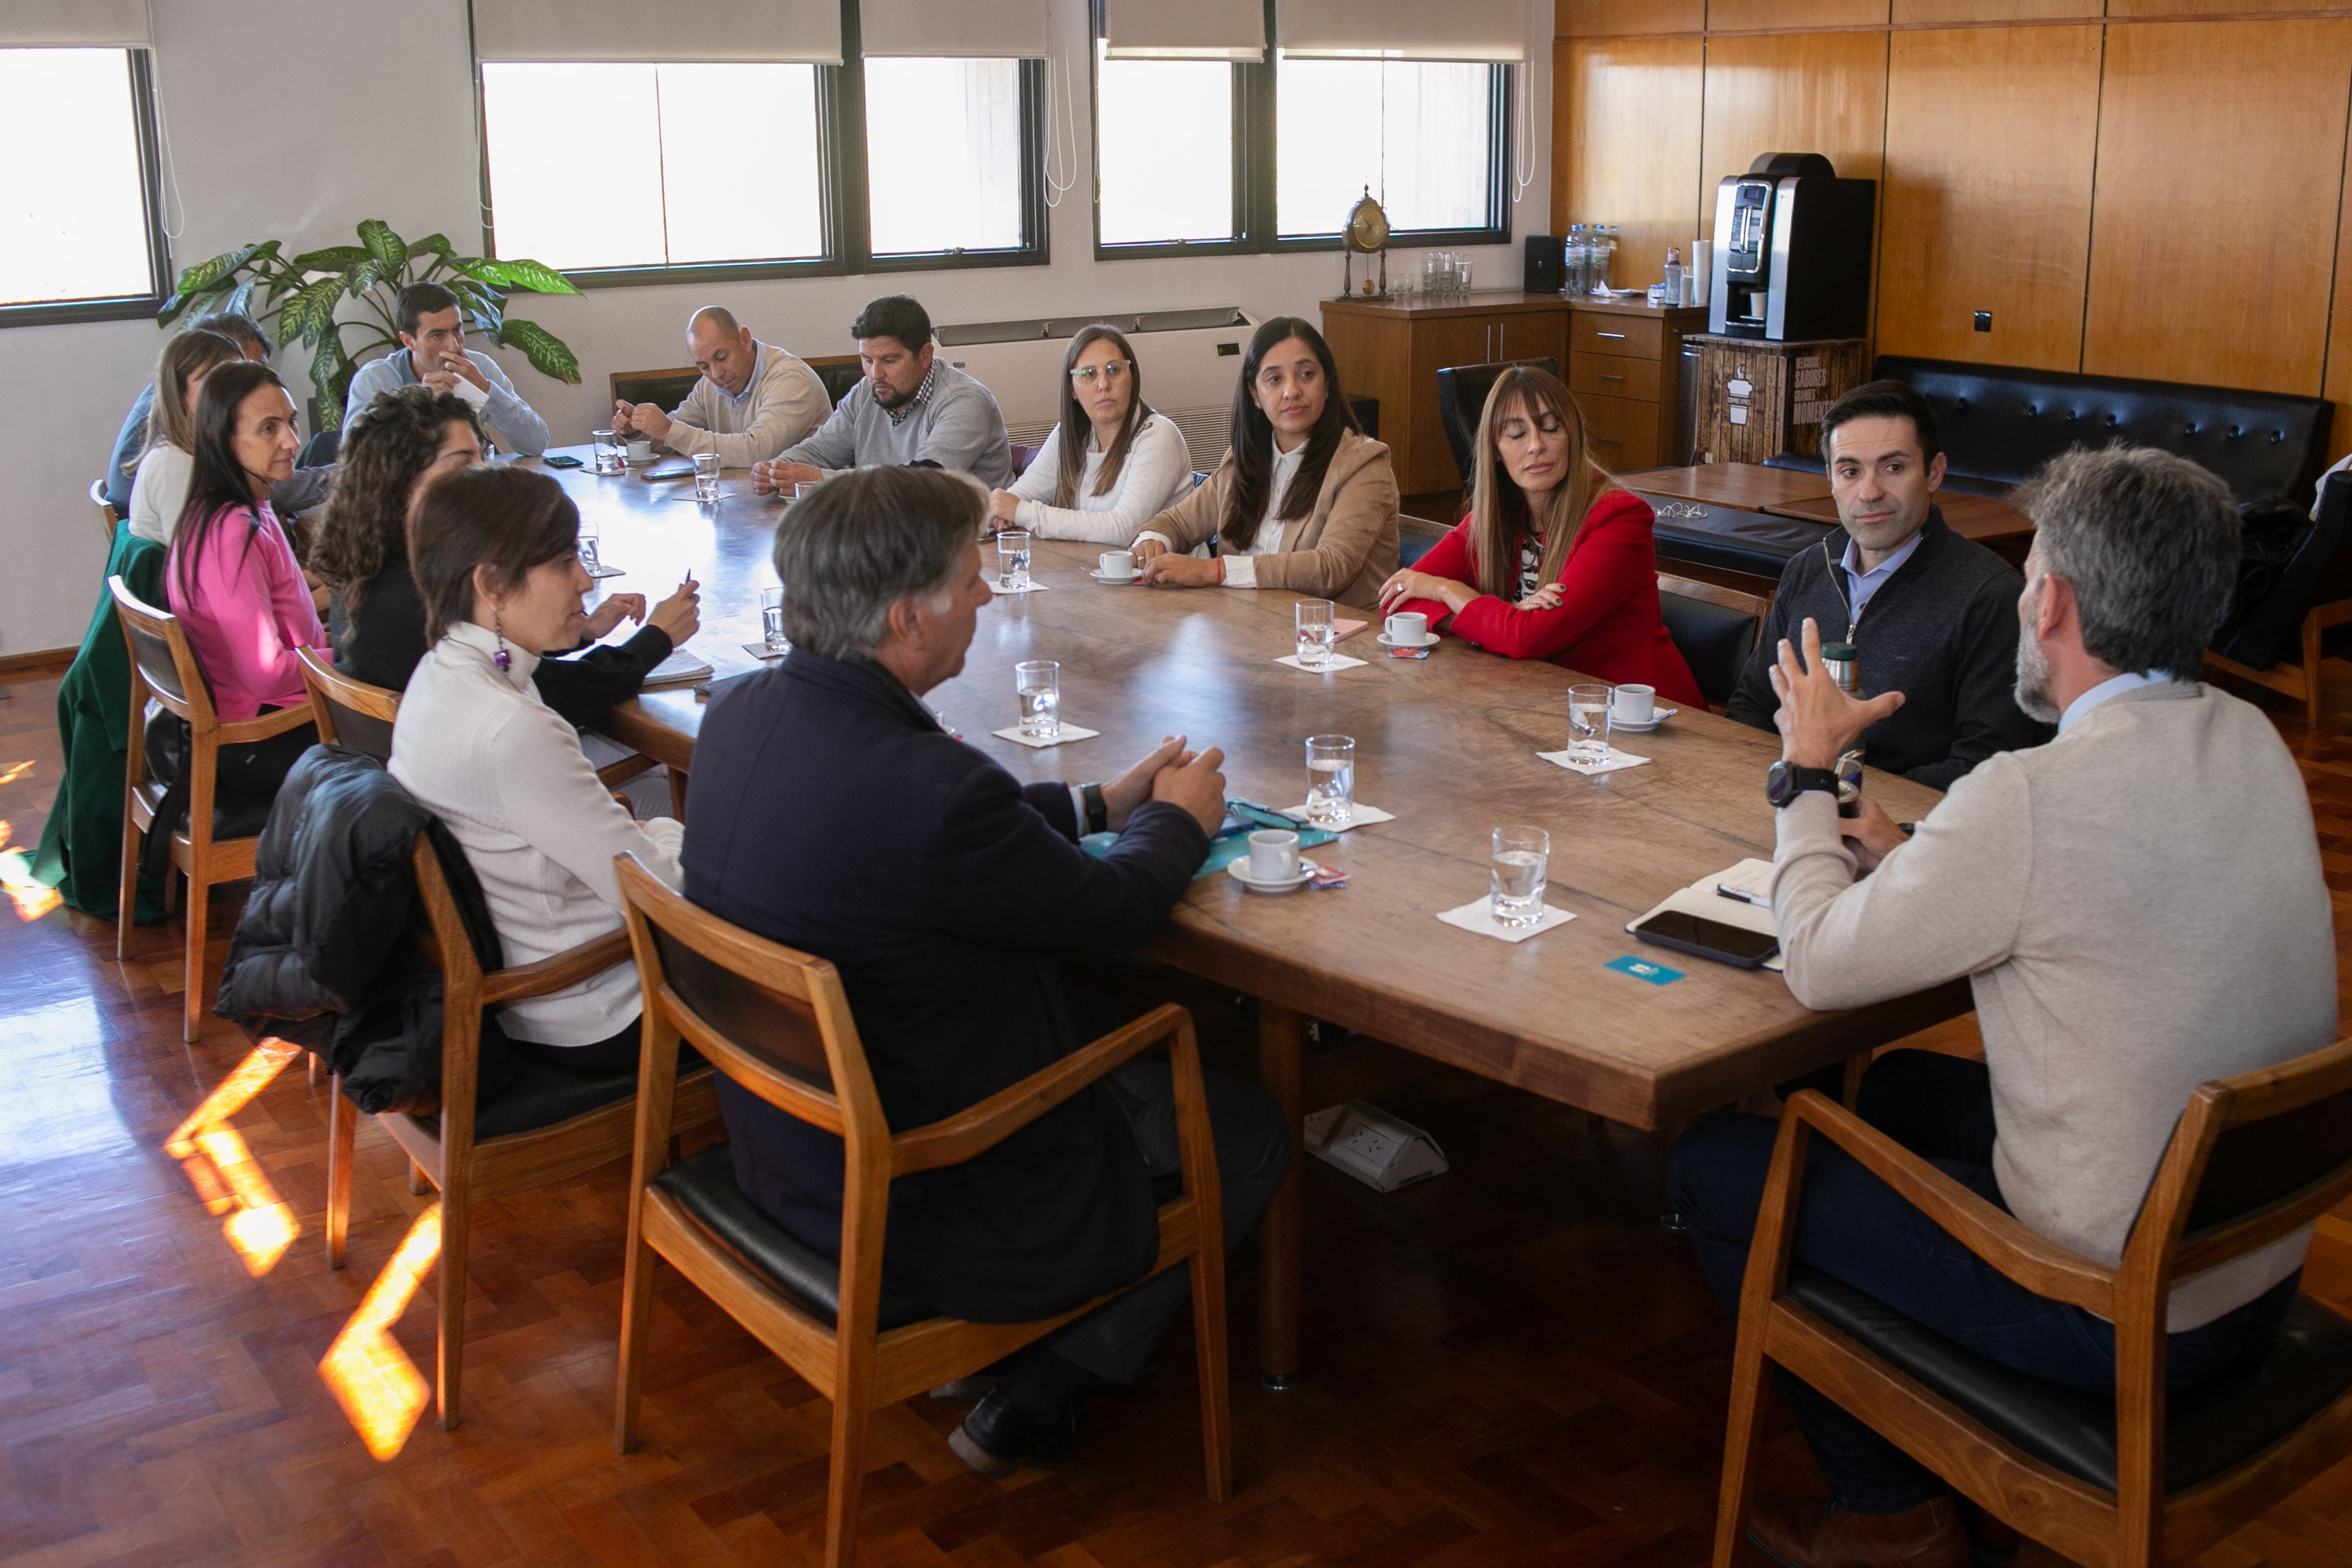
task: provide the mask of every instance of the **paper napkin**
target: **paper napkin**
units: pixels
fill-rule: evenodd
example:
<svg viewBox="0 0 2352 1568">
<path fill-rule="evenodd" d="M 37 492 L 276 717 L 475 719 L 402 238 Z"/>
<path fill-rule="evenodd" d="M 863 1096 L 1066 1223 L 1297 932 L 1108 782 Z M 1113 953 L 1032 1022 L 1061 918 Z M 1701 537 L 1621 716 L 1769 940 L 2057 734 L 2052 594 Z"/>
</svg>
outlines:
<svg viewBox="0 0 2352 1568">
<path fill-rule="evenodd" d="M 1436 913 L 1437 920 L 1459 929 L 1516 943 L 1575 919 L 1573 913 L 1548 905 L 1539 921 L 1525 926 L 1507 926 L 1493 919 L 1490 898 L 1483 897 L 1456 908 Z"/>
</svg>

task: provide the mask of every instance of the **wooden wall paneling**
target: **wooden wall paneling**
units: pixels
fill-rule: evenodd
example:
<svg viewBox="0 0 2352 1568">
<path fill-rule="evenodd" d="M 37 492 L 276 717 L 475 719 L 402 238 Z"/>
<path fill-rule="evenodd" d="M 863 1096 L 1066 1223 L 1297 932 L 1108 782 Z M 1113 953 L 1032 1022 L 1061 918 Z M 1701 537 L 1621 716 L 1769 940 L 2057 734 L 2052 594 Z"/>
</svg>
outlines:
<svg viewBox="0 0 2352 1568">
<path fill-rule="evenodd" d="M 2096 18 L 2105 14 L 2105 0 L 1892 0 L 1892 20 L 1897 26 L 1960 23 L 1986 23 Z"/>
<path fill-rule="evenodd" d="M 2106 40 L 2083 368 L 2085 372 L 2315 395 L 2319 393 L 2335 260 L 2352 50 L 2352 20 L 2330 19 L 2109 26 Z"/>
<path fill-rule="evenodd" d="M 1706 44 L 1703 142 L 1698 235 L 1712 239 L 1716 190 L 1723 176 L 1745 172 L 1757 155 L 1769 152 L 1814 152 L 1827 155 L 1841 176 L 1880 178 L 1885 130 L 1888 35 L 1882 31 L 1710 38 Z"/>
<path fill-rule="evenodd" d="M 2098 132 L 2101 28 L 2088 26 L 1898 32 L 1893 37 L 1889 69 L 1875 338 L 1879 352 L 2064 371 L 2078 369 Z M 1991 312 L 1991 332 L 1973 331 L 1975 310 Z"/>
<path fill-rule="evenodd" d="M 1562 37 L 1553 43 L 1551 66 L 1550 191 L 1548 218 L 1552 233 L 1565 233 L 1572 190 L 1570 152 L 1581 103 L 1573 89 L 1574 49 L 1569 41 Z"/>
<path fill-rule="evenodd" d="M 1885 26 L 1890 18 L 1890 0 L 1706 0 L 1706 26 L 1709 33 L 1760 29 L 1794 29 Z"/>
<path fill-rule="evenodd" d="M 2336 405 L 2330 427 L 2328 453 L 2331 463 L 2352 452 L 2352 128 L 2347 128 L 2344 183 L 2338 207 L 2338 228 L 2326 360 L 2321 395 Z"/>
<path fill-rule="evenodd" d="M 1557 37 L 1591 37 L 1632 34 L 1698 33 L 1706 25 L 1706 0 L 1555 0 L 1555 33 Z"/>
<path fill-rule="evenodd" d="M 1694 38 L 1579 40 L 1570 46 L 1566 68 L 1554 77 L 1570 104 L 1567 141 L 1555 145 L 1555 166 L 1567 168 L 1566 199 L 1555 204 L 1551 218 L 1558 233 L 1572 223 L 1612 223 L 1622 230 L 1613 279 L 1622 288 L 1658 278 L 1668 245 L 1685 246 L 1703 233 L 1695 196 L 1700 175 L 1700 135 L 1706 44 Z"/>
<path fill-rule="evenodd" d="M 2253 13 L 2269 14 L 2340 10 L 2345 0 L 2109 0 L 2107 15 L 2118 18 L 2196 16 L 2223 16 Z"/>
</svg>

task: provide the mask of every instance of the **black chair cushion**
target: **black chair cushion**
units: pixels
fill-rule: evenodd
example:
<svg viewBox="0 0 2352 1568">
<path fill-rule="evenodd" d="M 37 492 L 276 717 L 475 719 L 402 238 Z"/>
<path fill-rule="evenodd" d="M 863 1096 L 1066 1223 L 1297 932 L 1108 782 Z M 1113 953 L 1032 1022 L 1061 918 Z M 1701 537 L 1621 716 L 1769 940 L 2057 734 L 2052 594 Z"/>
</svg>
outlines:
<svg viewBox="0 0 2352 1568">
<path fill-rule="evenodd" d="M 1777 583 L 1789 561 L 1803 550 L 1815 547 L 1832 530 L 1832 526 L 1636 490 L 1656 513 L 1653 530 L 1656 558 L 1662 563 L 1678 561 L 1738 573 Z"/>
<path fill-rule="evenodd" d="M 1441 424 L 1466 492 L 1472 486 L 1475 433 L 1488 396 L 1504 370 L 1516 366 L 1539 369 L 1556 376 L 1559 372 L 1558 361 L 1549 355 L 1537 358 L 1441 368 L 1436 372 Z"/>
<path fill-rule="evenodd" d="M 1668 592 L 1660 593 L 1664 623 L 1708 703 L 1719 710 L 1736 689 L 1760 631 L 1761 619 L 1751 613 Z"/>
<path fill-rule="evenodd" d="M 2115 1401 L 2036 1379 L 1968 1351 L 1853 1288 L 1816 1270 L 1797 1266 L 1790 1270 L 1788 1296 L 2026 1453 L 2095 1487 L 2113 1491 L 2117 1484 Z M 2299 1295 L 2269 1348 L 2242 1365 L 2167 1397 L 2166 1490 L 2179 1491 L 2237 1466 L 2304 1424 L 2352 1386 L 2352 1322 L 2308 1295 Z"/>
<path fill-rule="evenodd" d="M 735 1182 L 730 1146 L 722 1142 L 701 1151 L 661 1173 L 651 1184 L 675 1201 L 704 1231 L 764 1281 L 828 1325 L 835 1323 L 839 1300 L 838 1262 L 798 1241 L 742 1194 Z M 934 1318 L 938 1314 L 891 1291 L 886 1284 L 878 1305 L 877 1326 L 882 1332 Z"/>
<path fill-rule="evenodd" d="M 691 394 L 701 379 L 698 373 L 690 372 L 670 375 L 622 376 L 612 381 L 612 392 L 615 400 L 633 404 L 650 403 L 666 411 L 675 409 Z"/>
</svg>

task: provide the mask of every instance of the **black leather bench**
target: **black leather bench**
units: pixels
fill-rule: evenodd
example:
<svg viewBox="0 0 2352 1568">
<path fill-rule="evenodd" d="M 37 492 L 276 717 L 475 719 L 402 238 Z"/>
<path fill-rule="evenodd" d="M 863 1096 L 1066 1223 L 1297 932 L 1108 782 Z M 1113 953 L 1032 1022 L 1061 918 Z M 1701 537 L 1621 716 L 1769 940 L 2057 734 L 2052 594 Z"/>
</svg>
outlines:
<svg viewBox="0 0 2352 1568">
<path fill-rule="evenodd" d="M 1777 583 L 1789 560 L 1801 551 L 1814 546 L 1832 530 L 1827 525 L 1636 490 L 1656 513 L 1654 527 L 1656 557 L 1663 563 L 1681 563 L 1728 572 Z"/>
</svg>

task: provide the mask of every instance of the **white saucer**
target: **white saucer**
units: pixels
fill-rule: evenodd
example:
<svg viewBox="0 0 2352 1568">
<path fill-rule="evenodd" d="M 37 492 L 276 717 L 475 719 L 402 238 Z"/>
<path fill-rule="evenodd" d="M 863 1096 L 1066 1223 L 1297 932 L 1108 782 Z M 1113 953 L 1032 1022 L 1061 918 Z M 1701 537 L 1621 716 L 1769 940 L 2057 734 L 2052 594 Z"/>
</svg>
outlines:
<svg viewBox="0 0 2352 1568">
<path fill-rule="evenodd" d="M 1135 583 L 1141 575 L 1140 571 L 1124 575 L 1108 575 L 1096 569 L 1087 569 L 1086 574 L 1101 584 L 1108 585 L 1121 585 Z"/>
<path fill-rule="evenodd" d="M 1393 648 L 1421 648 L 1434 647 L 1441 640 L 1437 634 L 1425 634 L 1421 641 L 1414 643 L 1402 643 L 1392 640 L 1386 632 L 1376 634 L 1376 641 L 1382 647 Z"/>
<path fill-rule="evenodd" d="M 1298 874 L 1294 879 L 1270 882 L 1255 879 L 1248 874 L 1248 858 L 1244 855 L 1228 863 L 1226 869 L 1233 878 L 1252 891 L 1274 894 L 1289 892 L 1304 885 L 1319 868 L 1302 857 Z"/>
<path fill-rule="evenodd" d="M 1611 725 L 1612 731 L 1632 733 L 1650 733 L 1680 710 L 1676 707 L 1655 707 L 1651 720 L 1637 723 L 1619 718 L 1612 713 Z"/>
</svg>

